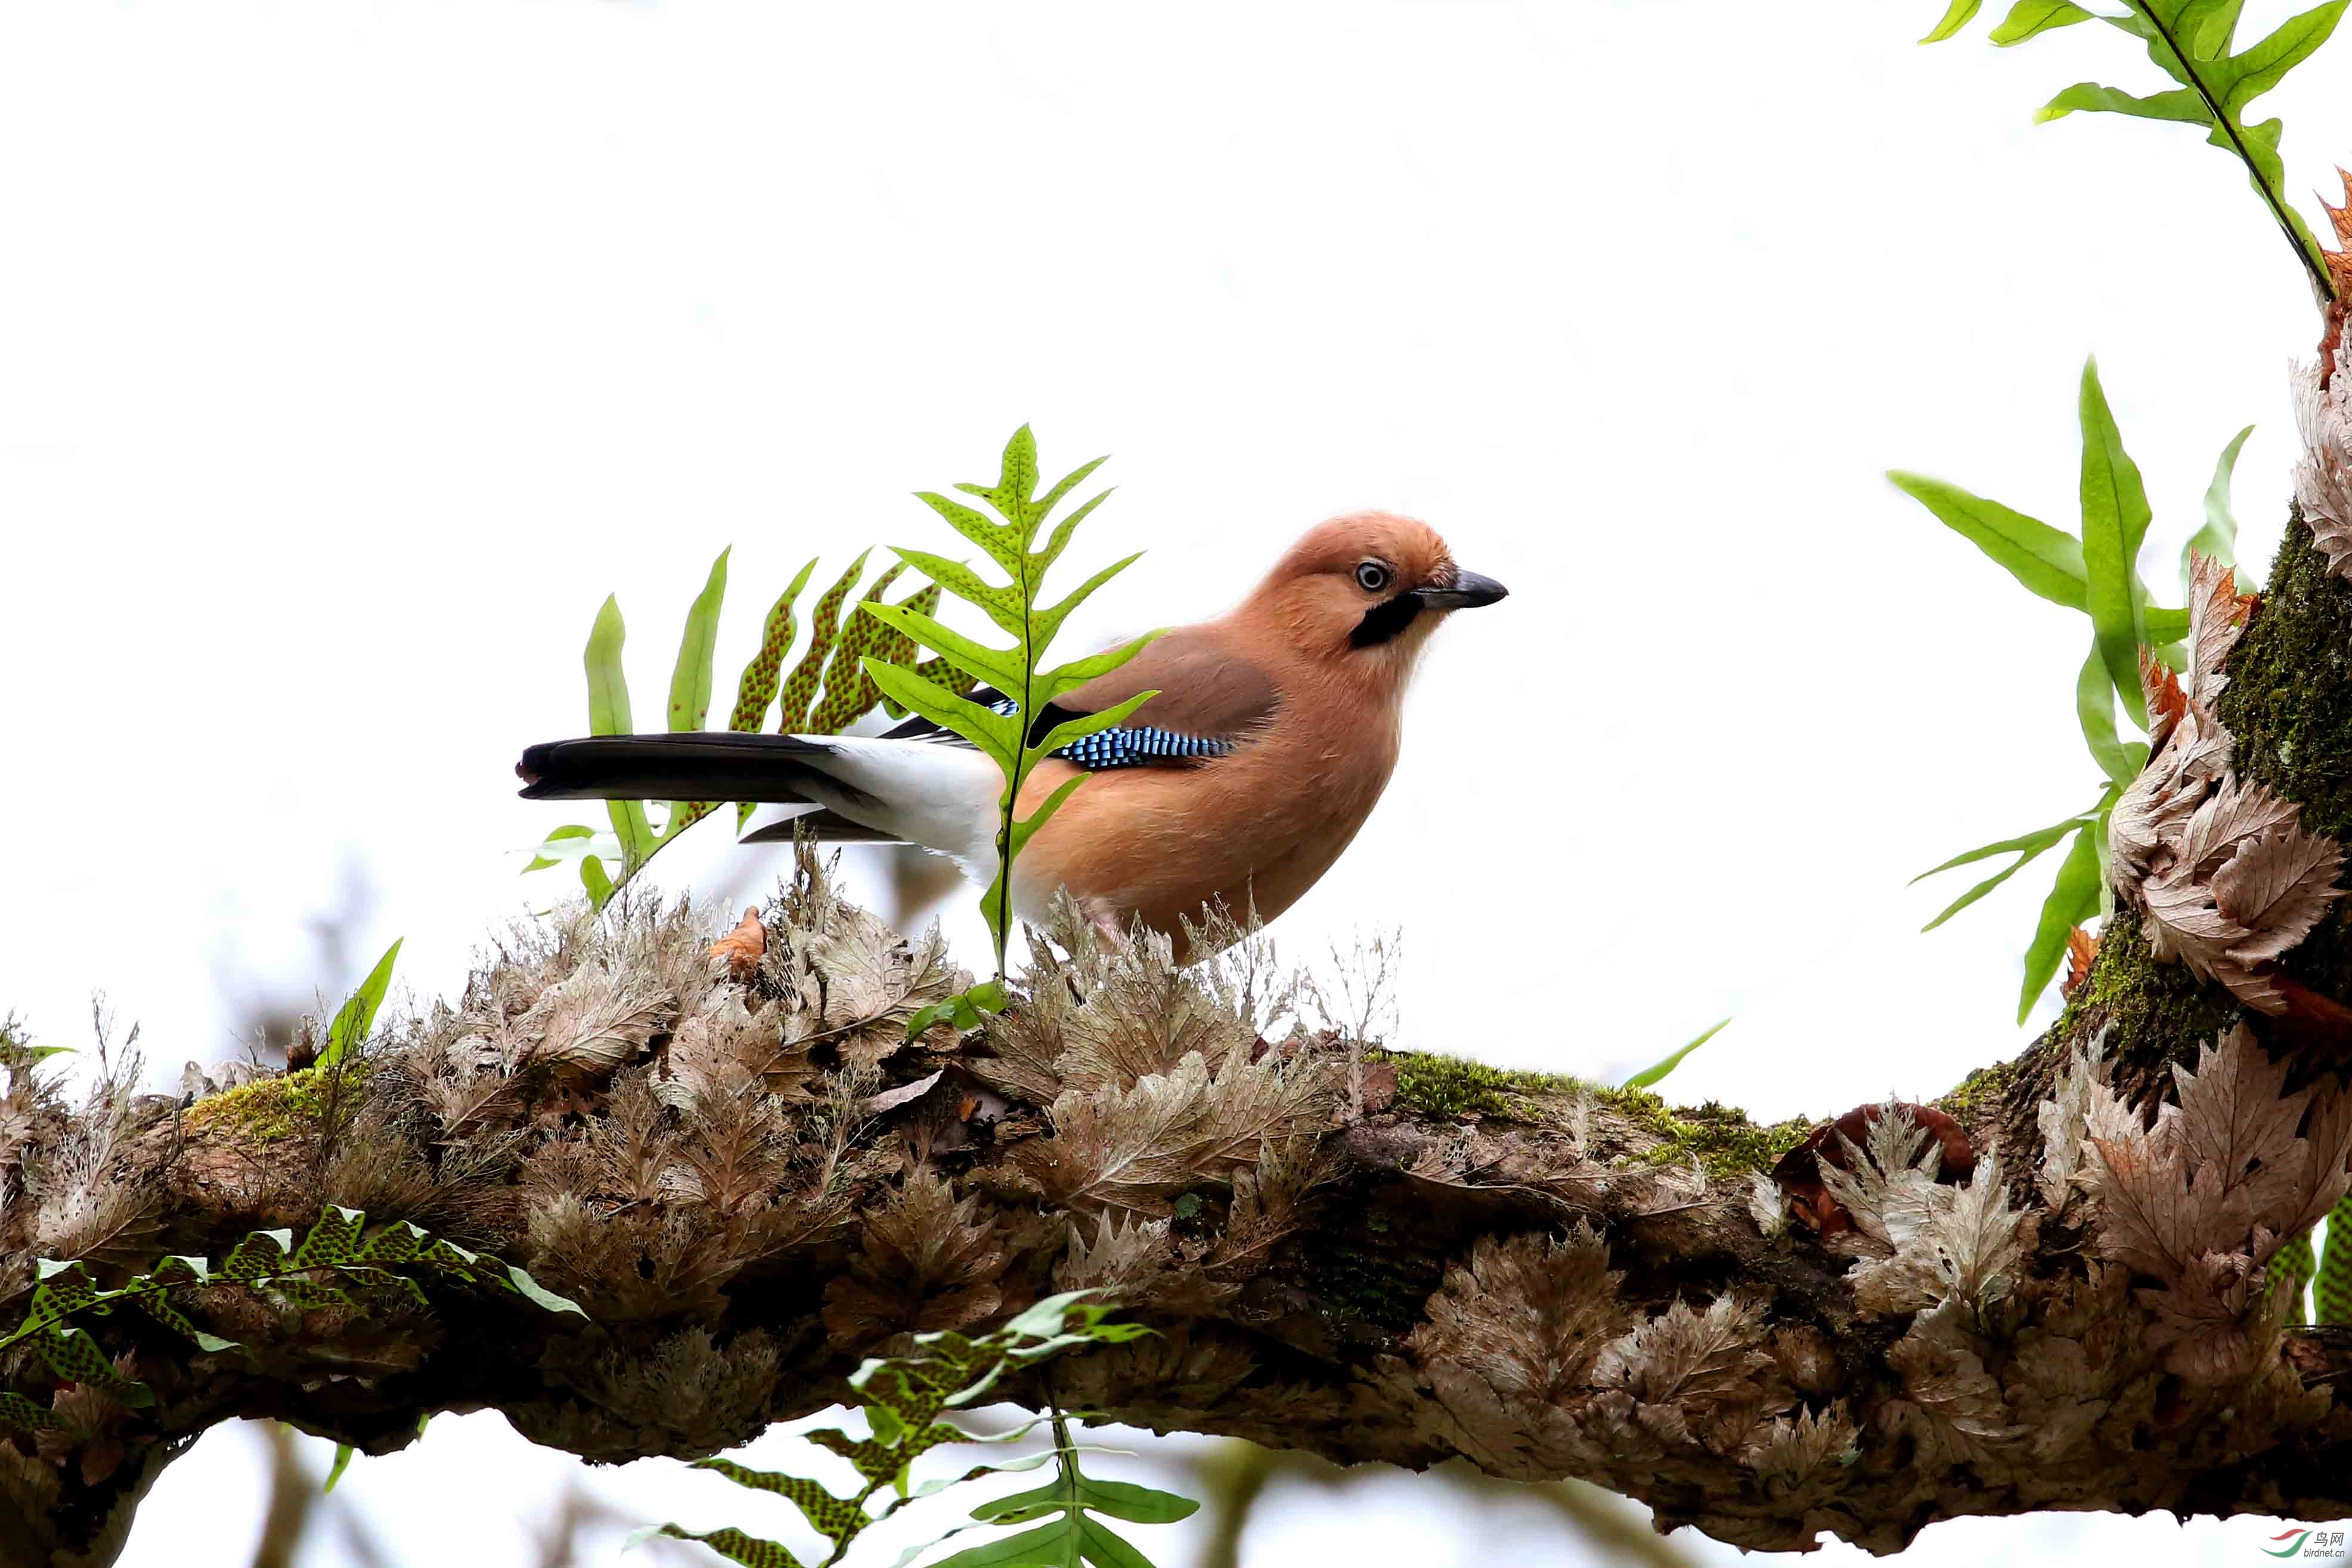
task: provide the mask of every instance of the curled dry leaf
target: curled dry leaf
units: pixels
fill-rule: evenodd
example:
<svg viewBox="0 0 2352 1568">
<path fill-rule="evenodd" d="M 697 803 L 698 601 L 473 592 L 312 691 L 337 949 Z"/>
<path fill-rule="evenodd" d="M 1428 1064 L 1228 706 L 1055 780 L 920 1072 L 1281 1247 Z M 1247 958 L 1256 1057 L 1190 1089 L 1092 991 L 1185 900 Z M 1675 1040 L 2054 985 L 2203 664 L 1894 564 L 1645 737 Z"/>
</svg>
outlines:
<svg viewBox="0 0 2352 1568">
<path fill-rule="evenodd" d="M 2066 952 L 2067 963 L 2065 973 L 2061 983 L 2062 996 L 2069 1000 L 2087 978 L 2097 952 L 2099 937 L 2082 927 L 2076 927 L 2069 933 Z"/>
<path fill-rule="evenodd" d="M 1891 1101 L 1860 1106 L 1816 1130 L 1778 1161 L 1771 1174 L 1788 1201 L 1788 1216 L 1804 1222 L 1826 1237 L 1856 1229 L 1855 1215 L 1832 1194 L 1822 1166 L 1850 1174 L 1868 1163 L 1855 1159 L 1856 1152 L 1873 1142 L 1876 1126 L 1892 1110 L 1901 1111 L 1908 1126 L 1932 1137 L 1936 1168 L 1927 1173 L 1929 1180 L 1954 1183 L 1965 1181 L 1975 1169 L 1976 1157 L 1966 1132 L 1953 1118 L 1933 1108 L 1906 1102 Z"/>
<path fill-rule="evenodd" d="M 2139 666 L 2144 695 L 2149 714 L 2149 742 L 2152 751 L 2160 749 L 2187 709 L 2187 694 L 2174 671 L 2155 656 L 2149 648 L 2140 649 Z"/>
<path fill-rule="evenodd" d="M 766 932 L 756 907 L 746 910 L 740 923 L 709 948 L 713 960 L 724 960 L 730 978 L 738 982 L 749 980 L 756 973 L 766 950 Z"/>
<path fill-rule="evenodd" d="M 910 1104 L 919 1100 L 940 1082 L 945 1069 L 940 1069 L 907 1084 L 869 1097 L 858 1103 L 860 1114 L 876 1115 Z"/>
</svg>

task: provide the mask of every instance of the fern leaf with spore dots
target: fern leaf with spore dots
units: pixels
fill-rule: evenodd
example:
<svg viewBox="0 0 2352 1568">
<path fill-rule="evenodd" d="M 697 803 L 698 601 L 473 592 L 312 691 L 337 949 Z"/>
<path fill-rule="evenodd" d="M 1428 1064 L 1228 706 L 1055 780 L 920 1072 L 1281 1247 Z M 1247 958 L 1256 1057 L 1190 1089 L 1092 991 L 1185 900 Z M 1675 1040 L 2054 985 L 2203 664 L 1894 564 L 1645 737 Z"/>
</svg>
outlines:
<svg viewBox="0 0 2352 1568">
<path fill-rule="evenodd" d="M 2286 1293 L 2290 1298 L 2285 1322 L 2301 1326 L 2310 1321 L 2305 1294 L 2317 1268 L 2311 1235 L 2309 1231 L 2284 1244 L 2267 1265 L 2267 1289 Z"/>
<path fill-rule="evenodd" d="M 150 1404 L 152 1391 L 121 1374 L 89 1334 L 68 1321 L 79 1315 L 107 1316 L 120 1304 L 131 1304 L 210 1353 L 236 1348 L 236 1342 L 199 1329 L 169 1298 L 173 1291 L 232 1284 L 274 1296 L 298 1310 L 352 1303 L 350 1293 L 331 1281 L 403 1289 L 419 1305 L 430 1305 L 419 1283 L 399 1268 L 425 1268 L 451 1280 L 517 1294 L 547 1310 L 582 1313 L 577 1304 L 546 1290 L 519 1267 L 482 1257 L 440 1239 L 421 1246 L 425 1234 L 405 1221 L 385 1228 L 383 1238 L 365 1239 L 365 1216 L 361 1211 L 330 1206 L 298 1244 L 290 1229 L 256 1231 L 242 1238 L 216 1269 L 201 1258 L 169 1256 L 117 1289 L 100 1289 L 80 1261 L 45 1259 L 37 1262 L 37 1285 L 24 1321 L 0 1340 L 0 1351 L 26 1342 L 60 1379 L 98 1386 L 126 1405 Z M 30 1403 L 18 1394 L 0 1393 L 0 1422 L 17 1425 Z"/>
<path fill-rule="evenodd" d="M 870 551 L 861 552 L 845 574 L 820 598 L 811 613 L 810 644 L 783 682 L 781 696 L 777 733 L 805 733 L 827 660 L 839 632 L 843 610 L 849 595 L 862 576 Z"/>
<path fill-rule="evenodd" d="M 2317 1321 L 2322 1325 L 2352 1323 L 2352 1196 L 2337 1203 L 2326 1220 L 2326 1238 L 2314 1286 Z"/>
</svg>

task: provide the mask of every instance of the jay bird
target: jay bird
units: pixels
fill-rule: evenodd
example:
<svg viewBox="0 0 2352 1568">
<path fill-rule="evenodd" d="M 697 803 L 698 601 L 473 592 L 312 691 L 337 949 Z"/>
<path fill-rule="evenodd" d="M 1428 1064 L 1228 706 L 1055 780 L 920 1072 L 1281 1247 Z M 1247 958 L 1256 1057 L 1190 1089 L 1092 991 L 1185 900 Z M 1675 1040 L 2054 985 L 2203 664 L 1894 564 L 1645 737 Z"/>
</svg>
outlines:
<svg viewBox="0 0 2352 1568">
<path fill-rule="evenodd" d="M 1087 737 L 1045 760 L 1023 784 L 1023 816 L 1080 769 L 1096 772 L 1015 858 L 1011 889 L 1015 915 L 1036 924 L 1060 888 L 1115 942 L 1134 920 L 1172 939 L 1181 962 L 1192 958 L 1182 925 L 1214 901 L 1271 920 L 1302 897 L 1346 848 L 1381 796 L 1399 755 L 1402 696 L 1430 633 L 1454 610 L 1494 604 L 1507 594 L 1501 583 L 1457 567 L 1441 536 L 1417 520 L 1375 511 L 1339 516 L 1310 530 L 1238 606 L 1218 618 L 1167 631 L 1127 663 L 1045 708 L 1031 734 L 1154 689 L 1158 691 L 1125 726 Z M 745 841 L 788 839 L 798 830 L 827 842 L 912 843 L 950 857 L 982 887 L 994 879 L 1003 775 L 995 761 L 919 715 L 877 737 L 805 736 L 709 731 L 604 736 L 531 745 L 518 766 L 524 798 L 720 800 L 792 804 L 795 815 L 747 835 Z M 1011 713 L 1011 700 L 983 687 L 971 695 Z"/>
</svg>

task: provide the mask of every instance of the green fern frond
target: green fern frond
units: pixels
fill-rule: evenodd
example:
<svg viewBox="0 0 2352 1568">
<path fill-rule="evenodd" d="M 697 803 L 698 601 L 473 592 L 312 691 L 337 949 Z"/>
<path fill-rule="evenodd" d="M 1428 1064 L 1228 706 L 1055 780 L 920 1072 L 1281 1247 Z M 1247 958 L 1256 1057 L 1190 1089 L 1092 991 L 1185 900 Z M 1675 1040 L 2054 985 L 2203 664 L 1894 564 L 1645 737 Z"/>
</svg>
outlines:
<svg viewBox="0 0 2352 1568">
<path fill-rule="evenodd" d="M 2336 298 L 2336 285 L 2317 237 L 2285 196 L 2284 163 L 2279 150 L 2283 126 L 2276 117 L 2249 125 L 2243 118 L 2250 106 L 2327 41 L 2348 0 L 2333 0 L 2294 16 L 2243 50 L 2233 47 L 2243 0 L 2127 0 L 2122 15 L 2095 13 L 2065 0 L 2016 0 L 2007 17 L 1989 37 L 1997 46 L 2011 47 L 2055 29 L 2096 19 L 2140 39 L 2151 61 L 2179 86 L 2145 97 L 2094 82 L 2080 82 L 2058 93 L 2036 113 L 2036 122 L 2047 122 L 2077 111 L 2107 112 L 2201 127 L 2210 143 L 2233 154 L 2245 168 L 2251 184 L 2324 301 Z M 1923 44 L 1955 37 L 1979 9 L 1979 0 L 1954 0 Z"/>
<path fill-rule="evenodd" d="M 237 1349 L 236 1342 L 199 1329 L 171 1299 L 175 1293 L 234 1284 L 301 1310 L 353 1303 L 345 1287 L 393 1287 L 421 1304 L 429 1304 L 422 1281 L 465 1285 L 519 1296 L 547 1310 L 584 1314 L 577 1304 L 543 1289 L 521 1268 L 478 1255 L 402 1221 L 368 1235 L 363 1212 L 331 1206 L 298 1243 L 290 1228 L 256 1231 L 242 1238 L 215 1268 L 203 1257 L 170 1256 L 115 1289 L 101 1289 L 81 1262 L 42 1259 L 37 1265 L 37 1281 L 24 1321 L 0 1340 L 0 1352 L 26 1342 L 59 1380 L 100 1387 L 126 1405 L 146 1405 L 154 1396 L 145 1384 L 123 1376 L 75 1319 L 109 1316 L 119 1304 L 134 1306 L 208 1353 Z M 21 1394 L 0 1394 L 0 1423 L 32 1429 L 56 1422 Z"/>
<path fill-rule="evenodd" d="M 1045 668 L 1043 656 L 1071 613 L 1138 557 L 1131 555 L 1094 574 L 1059 603 L 1044 603 L 1042 581 L 1069 544 L 1076 528 L 1110 492 L 1097 492 L 1062 519 L 1041 548 L 1036 537 L 1054 510 L 1106 459 L 1083 464 L 1040 496 L 1034 439 L 1025 425 L 1007 442 L 995 485 L 961 484 L 955 488 L 985 502 L 996 518 L 939 493 L 919 492 L 919 498 L 1000 569 L 1007 580 L 995 584 L 968 565 L 923 551 L 898 547 L 898 556 L 950 594 L 981 610 L 1012 641 L 1009 647 L 983 643 L 950 629 L 925 609 L 868 601 L 860 607 L 910 644 L 933 649 L 961 671 L 1012 698 L 1017 711 L 1003 715 L 905 667 L 866 656 L 862 662 L 882 696 L 964 737 L 996 762 L 1003 773 L 995 877 L 982 896 L 982 912 L 991 931 L 1000 991 L 1011 919 L 1011 869 L 1023 847 L 1089 776 L 1083 773 L 1061 785 L 1024 818 L 1017 811 L 1022 788 L 1042 760 L 1064 745 L 1121 723 L 1156 692 L 1146 691 L 1098 712 L 1062 723 L 1041 736 L 1033 733 L 1034 719 L 1057 699 L 1128 661 L 1159 634 L 1148 634 L 1109 652 Z"/>
</svg>

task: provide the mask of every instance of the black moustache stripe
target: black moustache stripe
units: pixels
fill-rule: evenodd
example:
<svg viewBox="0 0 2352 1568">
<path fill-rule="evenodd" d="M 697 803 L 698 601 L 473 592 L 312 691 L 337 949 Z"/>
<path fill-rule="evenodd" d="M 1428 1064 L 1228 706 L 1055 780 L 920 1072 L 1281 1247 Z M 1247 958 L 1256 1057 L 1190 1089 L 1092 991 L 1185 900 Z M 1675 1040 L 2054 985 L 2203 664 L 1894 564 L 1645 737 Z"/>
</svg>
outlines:
<svg viewBox="0 0 2352 1568">
<path fill-rule="evenodd" d="M 1408 592 L 1376 605 L 1367 611 L 1350 636 L 1351 646 L 1360 648 L 1383 644 L 1398 637 L 1409 627 L 1424 607 L 1423 601 L 1413 593 Z"/>
</svg>

